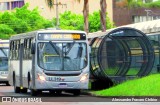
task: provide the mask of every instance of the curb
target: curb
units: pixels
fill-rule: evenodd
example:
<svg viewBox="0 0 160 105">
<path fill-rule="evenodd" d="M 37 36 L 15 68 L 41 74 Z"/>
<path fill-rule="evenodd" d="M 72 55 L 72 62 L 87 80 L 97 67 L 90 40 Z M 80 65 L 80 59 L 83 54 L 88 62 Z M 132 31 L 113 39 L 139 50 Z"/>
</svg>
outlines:
<svg viewBox="0 0 160 105">
<path fill-rule="evenodd" d="M 97 96 L 93 94 L 89 91 L 81 91 L 81 94 L 84 95 Z"/>
</svg>

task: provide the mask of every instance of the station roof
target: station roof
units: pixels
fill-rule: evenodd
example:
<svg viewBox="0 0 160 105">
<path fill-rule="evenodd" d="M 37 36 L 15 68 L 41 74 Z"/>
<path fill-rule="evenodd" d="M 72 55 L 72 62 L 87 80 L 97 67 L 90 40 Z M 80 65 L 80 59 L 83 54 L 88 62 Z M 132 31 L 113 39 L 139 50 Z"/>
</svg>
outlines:
<svg viewBox="0 0 160 105">
<path fill-rule="evenodd" d="M 102 36 L 106 35 L 113 30 L 121 27 L 128 27 L 137 29 L 141 31 L 146 34 L 155 33 L 160 32 L 160 19 L 156 19 L 158 20 L 155 20 L 143 22 L 131 24 L 118 27 L 107 30 L 105 31 L 107 32 L 102 32 L 100 31 L 92 33 L 90 33 L 88 34 L 88 38 L 90 38 Z"/>
</svg>

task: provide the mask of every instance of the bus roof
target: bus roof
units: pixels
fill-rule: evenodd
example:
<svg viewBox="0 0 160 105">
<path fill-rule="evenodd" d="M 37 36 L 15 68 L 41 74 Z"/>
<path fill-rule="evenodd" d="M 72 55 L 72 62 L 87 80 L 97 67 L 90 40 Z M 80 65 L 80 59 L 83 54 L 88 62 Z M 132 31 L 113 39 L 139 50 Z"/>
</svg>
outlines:
<svg viewBox="0 0 160 105">
<path fill-rule="evenodd" d="M 26 33 L 25 33 L 14 35 L 10 38 L 10 40 L 19 39 L 21 36 L 21 38 L 34 37 L 38 34 L 41 33 L 82 33 L 86 34 L 86 32 L 77 30 L 61 30 L 47 29 L 42 29 L 40 30 L 34 31 Z M 27 35 L 27 36 L 26 37 L 26 35 Z"/>
<path fill-rule="evenodd" d="M 9 40 L 4 40 L 0 39 L 0 47 L 9 47 Z"/>
</svg>

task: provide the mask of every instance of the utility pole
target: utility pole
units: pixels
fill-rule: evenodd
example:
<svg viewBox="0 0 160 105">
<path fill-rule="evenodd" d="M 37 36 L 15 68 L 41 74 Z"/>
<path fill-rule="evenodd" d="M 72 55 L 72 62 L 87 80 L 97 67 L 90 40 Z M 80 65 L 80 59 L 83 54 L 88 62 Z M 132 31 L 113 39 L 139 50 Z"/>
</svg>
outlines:
<svg viewBox="0 0 160 105">
<path fill-rule="evenodd" d="M 59 0 L 56 0 L 56 4 L 54 4 L 52 5 L 56 5 L 56 28 L 59 28 L 59 5 L 63 6 L 62 7 L 62 9 L 64 5 L 65 6 L 67 7 L 67 4 L 63 4 L 60 2 L 57 1 Z"/>
</svg>

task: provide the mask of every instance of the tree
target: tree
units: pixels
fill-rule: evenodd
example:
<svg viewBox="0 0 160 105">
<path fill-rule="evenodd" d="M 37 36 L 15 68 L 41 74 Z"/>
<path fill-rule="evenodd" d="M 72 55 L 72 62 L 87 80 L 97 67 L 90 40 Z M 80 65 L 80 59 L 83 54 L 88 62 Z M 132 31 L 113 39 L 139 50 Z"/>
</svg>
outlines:
<svg viewBox="0 0 160 105">
<path fill-rule="evenodd" d="M 15 34 L 14 30 L 7 25 L 3 24 L 0 24 L 0 39 L 9 39 L 9 38 L 11 34 Z"/>
<path fill-rule="evenodd" d="M 70 11 L 65 11 L 64 13 L 60 14 L 60 27 L 61 29 L 65 29 L 80 30 L 84 30 L 84 24 L 83 26 L 84 20 L 83 15 L 79 14 L 73 13 Z M 89 32 L 95 32 L 101 30 L 100 14 L 100 12 L 98 11 L 96 11 L 91 14 L 89 14 Z M 112 23 L 107 15 L 106 13 L 106 24 L 107 22 L 106 28 L 109 29 L 114 27 L 113 21 Z M 56 21 L 56 18 L 53 18 L 53 22 L 55 25 Z"/>
<path fill-rule="evenodd" d="M 85 30 L 88 34 L 89 30 L 89 25 L 88 21 L 89 15 L 89 0 L 84 0 L 83 12 L 84 20 L 84 32 Z M 54 0 L 45 0 L 47 4 L 50 9 L 54 7 Z M 75 0 L 79 2 L 82 0 Z"/>
<path fill-rule="evenodd" d="M 84 0 L 83 10 L 84 24 L 84 31 L 88 33 L 89 31 L 89 19 L 88 21 L 89 15 L 89 0 Z M 79 2 L 82 0 L 75 0 Z"/>
<path fill-rule="evenodd" d="M 84 18 L 84 31 L 88 33 L 89 31 L 89 24 L 88 20 L 89 14 L 89 0 L 84 0 L 83 14 Z"/>
<path fill-rule="evenodd" d="M 143 2 L 148 3 L 150 3 L 154 1 L 152 0 L 143 0 Z"/>
<path fill-rule="evenodd" d="M 70 11 L 66 11 L 62 14 L 60 14 L 60 18 L 61 22 L 60 20 L 60 26 L 58 26 L 62 29 L 78 30 L 84 30 L 83 23 L 84 22 L 83 19 L 84 21 L 83 16 L 84 15 L 73 13 Z M 54 19 L 54 23 L 56 23 L 56 19 Z"/>
<path fill-rule="evenodd" d="M 107 31 L 106 30 L 106 7 L 107 3 L 106 5 L 106 0 L 100 0 L 100 8 L 101 6 L 100 15 L 101 27 L 103 32 Z"/>
<path fill-rule="evenodd" d="M 28 10 L 29 4 L 25 4 L 23 7 L 19 8 L 15 8 L 14 11 L 9 12 L 7 11 L 6 11 L 2 13 L 0 13 L 0 40 L 1 38 L 4 39 L 9 38 L 11 35 L 16 34 L 27 32 L 35 30 L 47 28 L 52 26 L 51 21 L 48 20 L 41 16 L 39 12 L 38 7 L 32 10 Z"/>
</svg>

